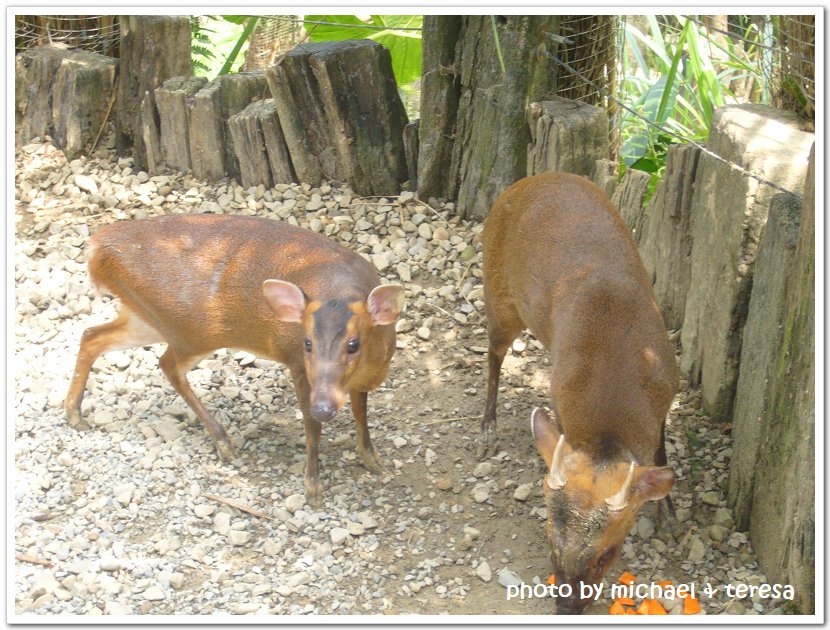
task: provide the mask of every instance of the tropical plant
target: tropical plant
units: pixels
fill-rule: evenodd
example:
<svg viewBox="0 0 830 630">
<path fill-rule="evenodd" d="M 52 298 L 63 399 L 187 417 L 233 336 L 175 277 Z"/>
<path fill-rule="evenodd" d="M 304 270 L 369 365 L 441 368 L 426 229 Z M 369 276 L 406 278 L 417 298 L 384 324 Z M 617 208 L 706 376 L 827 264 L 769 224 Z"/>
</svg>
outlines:
<svg viewBox="0 0 830 630">
<path fill-rule="evenodd" d="M 258 16 L 239 16 L 235 15 L 221 16 L 191 16 L 192 52 L 192 62 L 194 74 L 211 79 L 238 69 L 244 59 L 243 50 L 258 22 Z"/>
<path fill-rule="evenodd" d="M 624 32 L 627 48 L 635 62 L 632 68 L 627 55 L 623 55 L 622 88 L 627 107 L 632 111 L 623 112 L 620 122 L 622 143 L 621 154 L 621 168 L 636 168 L 653 174 L 653 184 L 658 180 L 664 165 L 666 152 L 671 144 L 690 140 L 703 142 L 707 139 L 715 108 L 738 101 L 729 86 L 737 80 L 751 75 L 759 86 L 763 81 L 759 56 L 754 49 L 752 37 L 759 35 L 751 24 L 744 34 L 748 44 L 736 44 L 730 37 L 711 33 L 695 19 L 678 16 L 661 25 L 655 16 L 648 16 L 649 35 L 645 34 L 634 26 L 626 23 Z M 673 29 L 667 24 L 677 24 Z"/>
<path fill-rule="evenodd" d="M 391 16 L 371 15 L 367 22 L 356 16 L 340 15 L 305 15 L 304 20 L 312 41 L 335 41 L 349 39 L 372 39 L 387 48 L 391 53 L 393 69 L 397 83 L 401 86 L 411 83 L 420 77 L 422 52 L 421 39 L 422 15 L 395 15 Z"/>
</svg>

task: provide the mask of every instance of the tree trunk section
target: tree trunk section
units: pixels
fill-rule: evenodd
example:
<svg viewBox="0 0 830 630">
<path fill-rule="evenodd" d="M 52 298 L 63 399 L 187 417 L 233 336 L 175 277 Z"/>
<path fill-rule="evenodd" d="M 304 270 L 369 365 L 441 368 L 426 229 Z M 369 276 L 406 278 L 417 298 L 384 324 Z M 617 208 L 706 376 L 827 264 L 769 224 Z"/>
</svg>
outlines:
<svg viewBox="0 0 830 630">
<path fill-rule="evenodd" d="M 146 161 L 146 166 L 148 174 L 156 174 L 161 163 L 161 157 L 159 123 L 157 111 L 153 104 L 153 100 L 148 92 L 142 100 L 140 110 L 142 125 L 142 139 L 144 146 Z"/>
<path fill-rule="evenodd" d="M 137 170 L 147 167 L 147 156 L 144 141 L 143 123 L 141 109 L 145 94 L 149 94 L 151 105 L 155 108 L 154 90 L 167 78 L 191 74 L 191 34 L 188 16 L 122 16 L 121 62 L 116 109 L 116 147 L 118 155 L 127 155 L 131 150 Z"/>
<path fill-rule="evenodd" d="M 291 159 L 273 99 L 268 99 L 262 102 L 267 104 L 267 113 L 263 114 L 259 119 L 268 156 L 272 177 L 275 184 L 282 183 L 300 183 L 293 169 Z"/>
<path fill-rule="evenodd" d="M 554 97 L 549 101 L 531 103 L 528 108 L 528 122 L 530 130 L 531 142 L 528 148 L 527 176 L 547 171 L 557 171 L 577 174 L 590 177 L 594 169 L 596 160 L 606 158 L 609 152 L 608 129 L 608 116 L 604 110 L 582 102 L 558 97 Z"/>
<path fill-rule="evenodd" d="M 447 16 L 436 16 L 425 19 L 424 51 L 436 46 L 440 49 L 435 54 L 425 52 L 425 78 L 422 90 L 422 110 L 419 164 L 420 176 L 419 195 L 456 198 L 459 213 L 466 217 L 485 218 L 496 196 L 527 173 L 527 156 L 530 133 L 526 120 L 527 108 L 532 101 L 551 100 L 554 91 L 556 70 L 552 55 L 556 53 L 554 41 L 548 35 L 557 32 L 560 16 L 464 16 L 460 18 Z M 450 42 L 445 40 L 459 26 L 450 64 Z M 499 49 L 504 61 L 504 74 L 499 63 Z M 494 19 L 498 43 L 493 32 Z M 430 156 L 429 151 L 437 151 L 437 156 Z"/>
<path fill-rule="evenodd" d="M 417 120 L 405 126 L 403 138 L 405 156 L 409 181 L 409 190 L 417 190 L 418 174 L 419 136 L 420 121 Z"/>
<path fill-rule="evenodd" d="M 271 98 L 252 103 L 242 111 L 229 119 L 229 127 L 233 142 L 233 147 L 239 163 L 242 185 L 246 187 L 256 186 L 261 184 L 268 188 L 272 187 L 274 183 L 288 183 L 296 180 L 293 174 L 283 135 L 277 118 L 276 107 Z"/>
<path fill-rule="evenodd" d="M 19 144 L 25 144 L 35 137 L 52 136 L 53 144 L 64 151 L 68 159 L 72 159 L 93 142 L 104 124 L 115 87 L 117 60 L 92 52 L 47 46 L 30 49 L 17 56 L 15 84 L 16 126 L 16 139 Z"/>
<path fill-rule="evenodd" d="M 815 471 L 815 321 L 814 316 L 815 258 L 815 158 L 813 145 L 804 191 L 804 203 L 793 272 L 788 283 L 782 341 L 770 381 L 767 429 L 760 445 L 750 523 L 750 537 L 761 567 L 771 582 L 792 584 L 796 594 L 795 604 L 802 614 L 813 614 L 815 610 Z"/>
<path fill-rule="evenodd" d="M 160 125 L 160 144 L 161 160 L 170 167 L 183 171 L 192 169 L 189 144 L 189 130 L 192 107 L 195 103 L 195 95 L 207 82 L 207 78 L 186 76 L 167 79 L 155 92 L 155 99 Z"/>
<path fill-rule="evenodd" d="M 460 94 L 459 50 L 461 29 L 463 20 L 462 16 L 429 16 L 424 16 L 422 36 L 423 42 L 420 118 L 418 137 L 419 148 L 417 169 L 418 175 L 417 189 L 423 198 L 434 197 L 449 198 L 447 173 L 450 166 Z"/>
<path fill-rule="evenodd" d="M 253 102 L 267 97 L 267 89 L 264 71 L 251 71 L 220 76 L 208 83 L 195 94 L 190 127 L 190 150 L 193 172 L 196 177 L 210 181 L 214 181 L 226 175 L 241 181 L 241 174 L 229 126 L 229 119 L 243 110 Z"/>
<path fill-rule="evenodd" d="M 407 173 L 403 142 L 403 129 L 407 122 L 405 111 L 397 91 L 389 51 L 371 40 L 347 40 L 335 42 L 313 43 L 297 47 L 267 71 L 269 84 L 296 174 L 305 183 L 318 183 L 321 177 L 347 183 L 360 195 L 392 195 L 398 193 Z"/>
</svg>

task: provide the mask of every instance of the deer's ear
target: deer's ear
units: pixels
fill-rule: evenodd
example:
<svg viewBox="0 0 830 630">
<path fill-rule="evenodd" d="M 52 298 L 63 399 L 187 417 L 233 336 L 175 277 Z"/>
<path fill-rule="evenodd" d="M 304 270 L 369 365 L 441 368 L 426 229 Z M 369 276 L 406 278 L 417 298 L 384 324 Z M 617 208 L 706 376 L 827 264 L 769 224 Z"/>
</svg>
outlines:
<svg viewBox="0 0 830 630">
<path fill-rule="evenodd" d="M 404 289 L 401 285 L 388 284 L 375 287 L 366 299 L 367 308 L 372 320 L 375 325 L 385 325 L 393 323 L 396 320 L 402 309 L 404 304 Z"/>
<path fill-rule="evenodd" d="M 635 474 L 634 492 L 644 501 L 654 501 L 662 499 L 668 495 L 672 487 L 675 480 L 675 471 L 670 467 L 637 467 Z"/>
<path fill-rule="evenodd" d="M 553 421 L 543 409 L 539 408 L 535 408 L 531 415 L 531 429 L 539 452 L 549 470 L 551 466 L 553 454 L 555 450 L 561 434 Z"/>
<path fill-rule="evenodd" d="M 263 293 L 267 302 L 280 321 L 301 323 L 306 304 L 306 299 L 301 289 L 292 283 L 284 281 L 270 279 L 264 281 L 262 287 Z"/>
</svg>

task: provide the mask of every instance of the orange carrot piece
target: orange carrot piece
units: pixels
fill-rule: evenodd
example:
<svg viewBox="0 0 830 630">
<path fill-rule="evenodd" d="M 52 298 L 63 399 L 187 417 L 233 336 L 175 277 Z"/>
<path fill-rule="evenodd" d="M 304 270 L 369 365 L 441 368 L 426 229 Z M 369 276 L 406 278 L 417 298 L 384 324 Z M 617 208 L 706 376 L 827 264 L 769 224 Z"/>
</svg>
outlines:
<svg viewBox="0 0 830 630">
<path fill-rule="evenodd" d="M 547 580 L 547 584 L 550 585 L 556 584 L 555 583 L 555 575 L 553 574 L 551 574 Z"/>
<path fill-rule="evenodd" d="M 636 614 L 642 615 L 646 615 L 649 614 L 648 609 L 649 609 L 648 602 L 649 600 L 645 599 L 639 606 L 636 610 Z"/>
<path fill-rule="evenodd" d="M 636 615 L 637 613 L 631 608 L 626 608 L 624 614 L 627 615 Z"/>
<path fill-rule="evenodd" d="M 614 600 L 617 602 L 621 604 L 622 605 L 634 606 L 636 605 L 634 600 L 628 597 L 621 597 Z"/>
<path fill-rule="evenodd" d="M 614 615 L 621 615 L 626 614 L 624 608 L 620 603 L 614 602 L 609 609 L 609 614 Z"/>
<path fill-rule="evenodd" d="M 684 615 L 696 614 L 700 612 L 701 608 L 698 599 L 688 596 L 684 598 Z"/>
<path fill-rule="evenodd" d="M 636 581 L 636 577 L 629 572 L 625 571 L 620 575 L 619 582 L 626 585 L 633 585 Z"/>
<path fill-rule="evenodd" d="M 668 613 L 660 603 L 659 601 L 655 600 L 648 600 L 648 614 L 653 615 L 667 615 Z"/>
<path fill-rule="evenodd" d="M 664 589 L 673 584 L 672 580 L 665 580 L 657 583 L 660 587 Z"/>
</svg>

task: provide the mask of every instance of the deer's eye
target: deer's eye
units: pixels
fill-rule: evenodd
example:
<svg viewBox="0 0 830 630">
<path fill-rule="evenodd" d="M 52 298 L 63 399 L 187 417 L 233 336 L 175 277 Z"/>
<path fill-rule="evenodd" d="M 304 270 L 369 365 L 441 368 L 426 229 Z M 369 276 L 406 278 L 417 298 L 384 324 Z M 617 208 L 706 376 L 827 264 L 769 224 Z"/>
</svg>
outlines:
<svg viewBox="0 0 830 630">
<path fill-rule="evenodd" d="M 359 350 L 360 344 L 358 338 L 351 338 L 347 343 L 347 351 L 351 354 L 355 353 Z"/>
<path fill-rule="evenodd" d="M 312 350 L 312 343 L 310 339 L 306 338 L 304 340 L 304 346 L 306 351 L 310 353 Z"/>
</svg>

